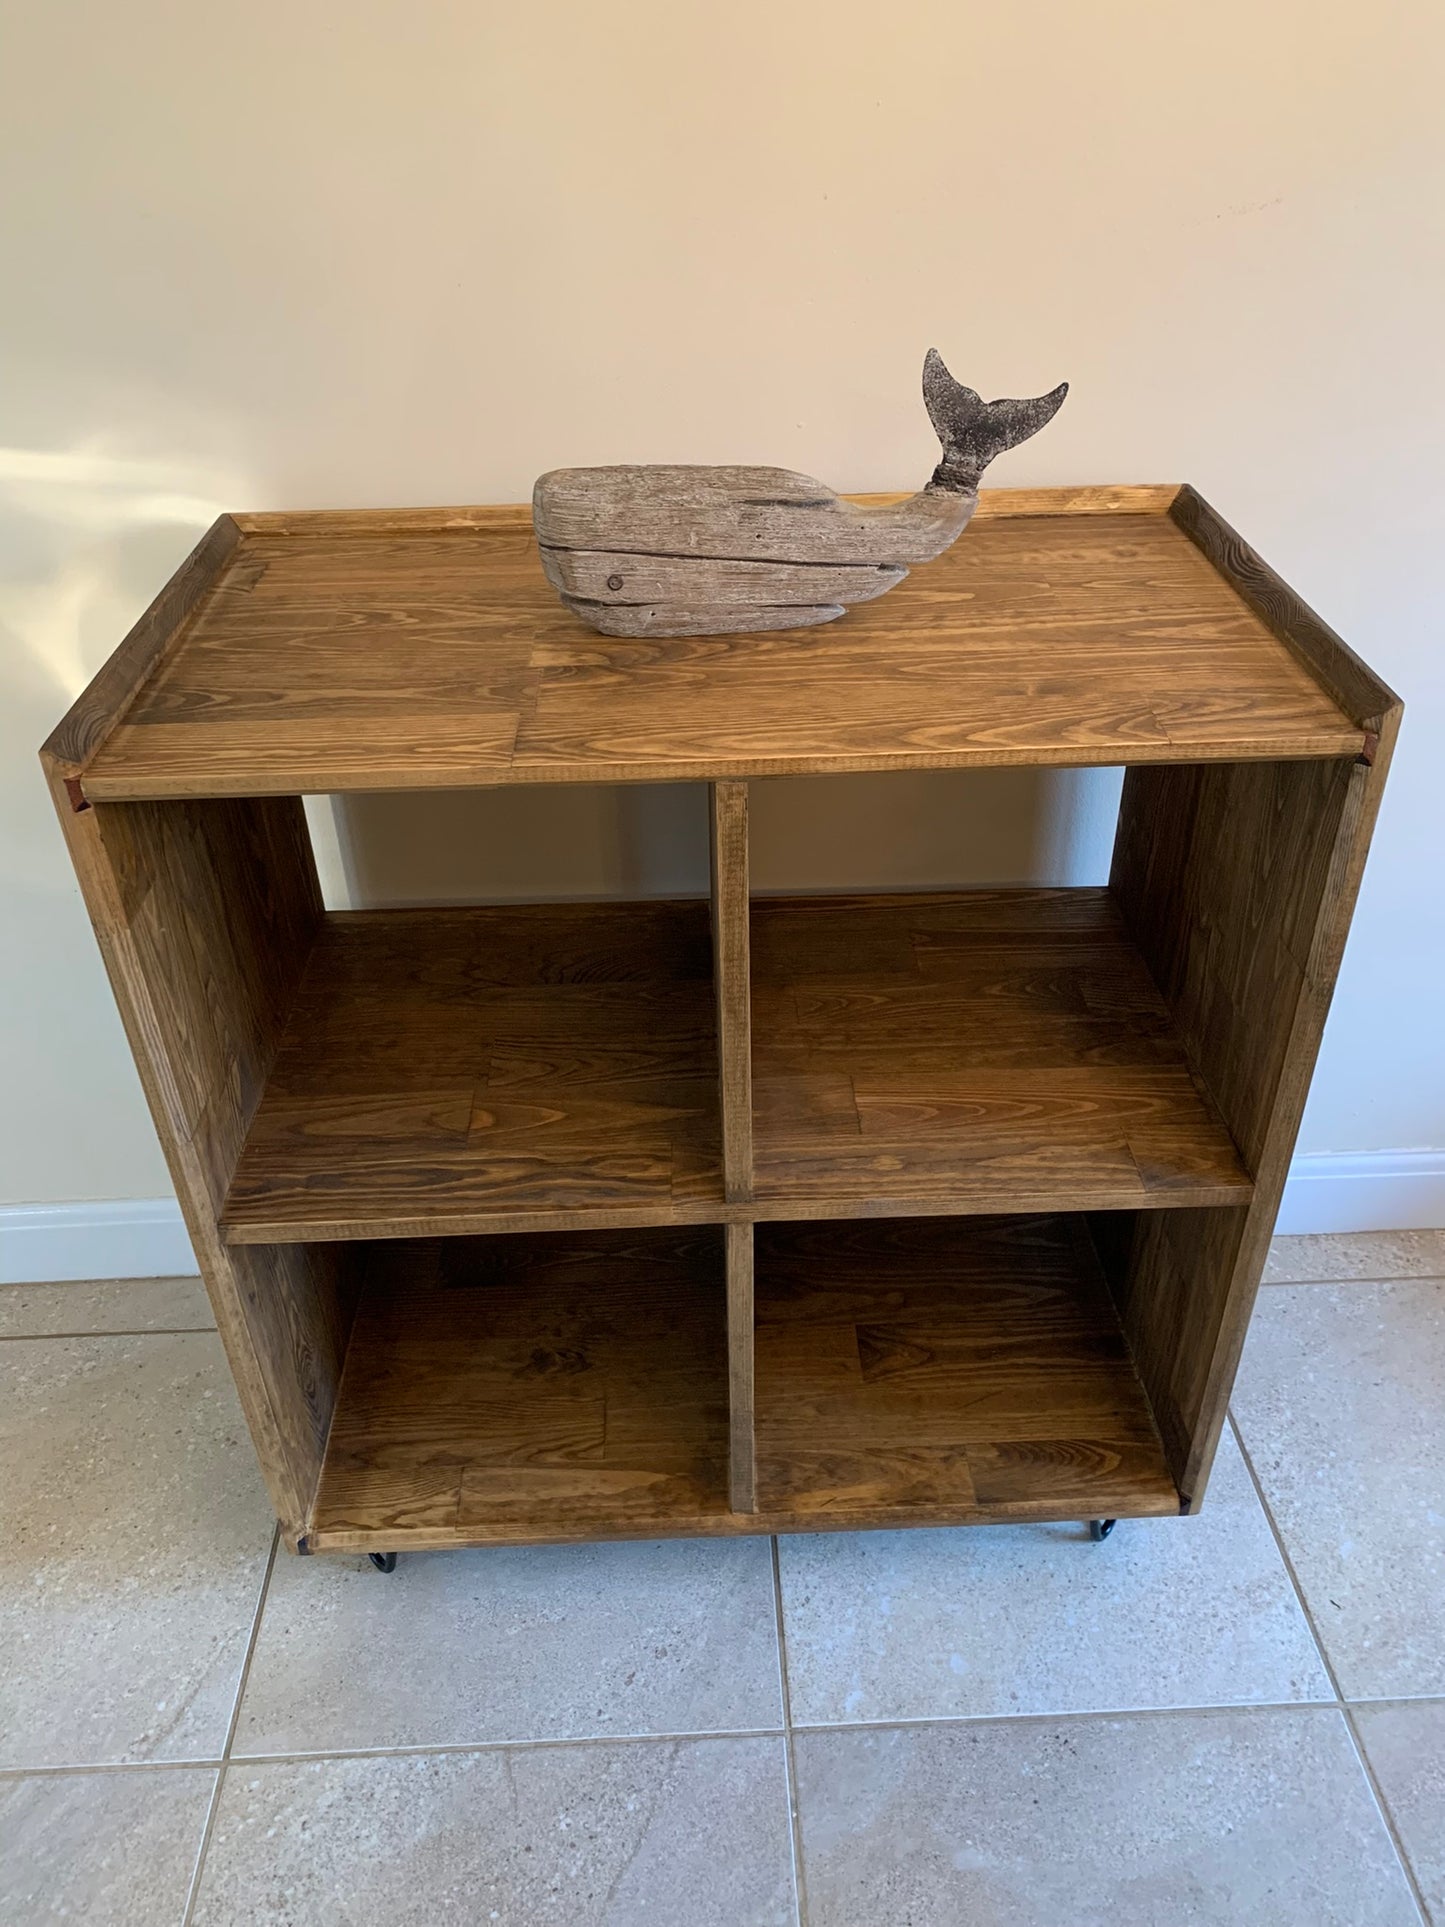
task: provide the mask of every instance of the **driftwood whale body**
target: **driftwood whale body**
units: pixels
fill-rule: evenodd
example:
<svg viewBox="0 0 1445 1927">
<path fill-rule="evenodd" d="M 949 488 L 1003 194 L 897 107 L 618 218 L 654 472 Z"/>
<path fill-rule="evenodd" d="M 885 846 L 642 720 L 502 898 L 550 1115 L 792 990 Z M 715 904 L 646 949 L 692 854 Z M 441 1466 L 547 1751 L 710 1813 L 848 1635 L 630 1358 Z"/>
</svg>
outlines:
<svg viewBox="0 0 1445 1927">
<path fill-rule="evenodd" d="M 918 564 L 934 559 L 964 531 L 977 504 L 978 479 L 993 457 L 1029 438 L 1050 420 L 1067 394 L 1067 383 L 1037 399 L 987 402 L 952 378 L 935 350 L 929 350 L 923 377 L 924 398 L 944 455 L 925 489 L 897 504 L 863 509 L 810 477 L 785 469 L 736 466 L 625 466 L 551 470 L 534 487 L 533 518 L 543 566 L 566 606 L 597 630 L 614 635 L 710 634 L 808 626 L 835 620 L 852 605 L 881 596 Z"/>
</svg>

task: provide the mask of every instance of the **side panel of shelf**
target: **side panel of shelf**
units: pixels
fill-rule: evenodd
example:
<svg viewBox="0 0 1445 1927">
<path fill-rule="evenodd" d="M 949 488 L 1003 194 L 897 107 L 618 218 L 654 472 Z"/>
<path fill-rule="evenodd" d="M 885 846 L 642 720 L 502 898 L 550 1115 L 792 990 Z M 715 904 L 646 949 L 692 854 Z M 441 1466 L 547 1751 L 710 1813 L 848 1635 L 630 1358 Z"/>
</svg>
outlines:
<svg viewBox="0 0 1445 1927">
<path fill-rule="evenodd" d="M 723 781 L 709 786 L 711 898 L 725 1198 L 733 1204 L 750 1202 L 753 1195 L 753 1148 L 747 784 Z M 738 1222 L 726 1226 L 726 1255 L 730 1453 L 730 1501 L 734 1512 L 751 1512 L 755 1506 L 754 1337 L 753 1236 L 751 1224 Z"/>
<path fill-rule="evenodd" d="M 54 798 L 276 1511 L 292 1544 L 303 1530 L 317 1483 L 355 1300 L 345 1256 L 303 1245 L 228 1248 L 217 1231 L 217 1216 L 323 912 L 299 799 L 98 804 L 77 809 L 60 773 L 50 767 Z"/>
<path fill-rule="evenodd" d="M 1115 1282 L 1124 1321 L 1185 1501 L 1197 1506 L 1207 1481 L 1289 1164 L 1363 866 L 1396 719 L 1393 711 L 1381 719 L 1382 751 L 1373 768 L 1362 759 L 1131 769 L 1125 781 L 1111 886 L 1130 931 L 1156 978 L 1194 1065 L 1231 1131 L 1257 1187 L 1247 1207 L 1154 1214 L 1142 1220 Z"/>
</svg>

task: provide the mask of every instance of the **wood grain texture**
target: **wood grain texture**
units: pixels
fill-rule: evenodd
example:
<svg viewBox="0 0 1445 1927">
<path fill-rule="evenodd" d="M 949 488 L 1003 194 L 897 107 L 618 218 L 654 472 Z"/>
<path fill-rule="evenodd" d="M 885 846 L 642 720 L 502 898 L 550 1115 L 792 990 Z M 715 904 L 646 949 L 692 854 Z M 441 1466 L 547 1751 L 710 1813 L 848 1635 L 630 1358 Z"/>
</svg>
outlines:
<svg viewBox="0 0 1445 1927">
<path fill-rule="evenodd" d="M 771 1228 L 758 1234 L 759 1510 L 730 1508 L 723 1234 L 715 1228 L 393 1243 L 372 1248 L 307 1549 L 391 1549 L 1033 1518 L 1176 1513 L 1179 1503 L 1098 1267 L 1076 1221 L 971 1222 Z"/>
<path fill-rule="evenodd" d="M 841 600 L 810 605 L 757 603 L 747 607 L 705 600 L 710 585 L 698 585 L 697 601 L 683 604 L 620 605 L 615 607 L 588 602 L 579 597 L 563 596 L 563 605 L 601 635 L 627 637 L 719 636 L 733 634 L 759 634 L 796 628 L 812 628 L 840 619 L 847 611 Z"/>
<path fill-rule="evenodd" d="M 883 1506 L 905 1520 L 911 1512 L 1072 1503 L 1081 1517 L 1178 1509 L 1178 1497 L 1102 1276 L 1079 1220 L 897 1221 L 888 1225 L 766 1226 L 757 1232 L 757 1381 L 760 1514 L 813 1514 L 818 1524 Z"/>
<path fill-rule="evenodd" d="M 716 560 L 707 566 L 708 600 L 717 607 L 743 610 L 767 603 L 852 605 L 878 598 L 904 578 L 905 569 L 883 565 L 768 563 L 740 560 Z M 691 599 L 699 581 L 693 557 L 662 555 L 628 555 L 592 550 L 553 549 L 542 545 L 539 552 L 546 579 L 565 596 L 608 605 L 633 605 L 660 602 L 675 604 Z"/>
<path fill-rule="evenodd" d="M 1401 707 L 1398 697 L 1193 488 L 1184 484 L 1170 504 L 1170 516 L 1275 635 L 1308 670 L 1346 715 L 1377 736 L 1384 715 Z"/>
<path fill-rule="evenodd" d="M 961 534 L 976 509 L 980 475 L 998 455 L 1034 435 L 1053 417 L 1068 391 L 1066 383 L 1045 397 L 988 401 L 952 377 L 936 350 L 929 350 L 923 367 L 922 392 L 943 456 L 925 487 L 907 500 L 860 507 L 809 476 L 774 468 L 711 466 L 614 466 L 550 471 L 534 484 L 533 519 L 546 571 L 570 611 L 605 635 L 680 636 L 817 626 L 857 599 L 872 599 L 902 578 L 909 566 L 932 560 Z M 892 580 L 860 579 L 859 565 L 885 565 Z M 572 550 L 590 558 L 590 566 L 578 571 L 567 559 Z"/>
<path fill-rule="evenodd" d="M 319 1471 L 347 1339 L 354 1289 L 344 1257 L 296 1245 L 237 1254 L 221 1242 L 214 1219 L 276 1051 L 281 1029 L 320 917 L 320 898 L 300 805 L 294 800 L 101 805 L 76 814 L 54 761 L 49 764 L 57 808 L 275 1509 L 292 1544 L 303 1531 Z"/>
<path fill-rule="evenodd" d="M 646 1231 L 400 1243 L 372 1248 L 308 1544 L 310 1549 L 643 1536 L 680 1528 L 705 1529 L 728 1513 L 728 1375 L 722 1230 Z"/>
<path fill-rule="evenodd" d="M 343 913 L 328 917 L 311 956 L 220 1218 L 233 1244 L 560 1226 L 685 1222 L 717 1217 L 723 1196 L 718 1119 L 718 1072 L 707 905 L 691 902 Z"/>
<path fill-rule="evenodd" d="M 748 794 L 745 783 L 710 784 L 710 852 L 713 967 L 717 1020 L 725 1198 L 731 1203 L 750 1199 L 753 1185 L 749 906 Z"/>
<path fill-rule="evenodd" d="M 189 617 L 219 583 L 241 540 L 241 531 L 233 517 L 224 514 L 216 520 L 71 707 L 44 744 L 42 753 L 63 779 L 79 775 L 176 640 Z"/>
<path fill-rule="evenodd" d="M 343 510 L 233 511 L 231 518 L 243 534 L 436 534 L 456 530 L 491 529 L 511 532 L 532 530 L 531 503 Z M 991 488 L 980 490 L 977 517 L 1053 514 L 1167 514 L 1180 491 L 1180 483 L 1053 486 L 1040 488 Z M 849 493 L 845 499 L 864 507 L 907 501 L 911 490 L 893 490 L 869 493 Z"/>
<path fill-rule="evenodd" d="M 930 488 L 900 500 L 862 507 L 809 476 L 773 467 L 676 465 L 623 465 L 550 471 L 538 478 L 533 494 L 533 522 L 538 542 L 547 548 L 672 557 L 690 562 L 747 560 L 795 564 L 883 565 L 903 569 L 934 559 L 964 531 L 976 507 L 978 494 Z"/>
<path fill-rule="evenodd" d="M 731 1510 L 745 1514 L 756 1508 L 754 1282 L 754 1246 L 752 1226 L 733 1223 L 725 1227 L 730 1449 L 729 1492 Z"/>
<path fill-rule="evenodd" d="M 1196 1506 L 1206 1484 L 1300 1122 L 1399 720 L 1397 704 L 1379 716 L 1374 768 L 1362 759 L 1129 772 L 1111 886 L 1131 934 L 1163 991 L 1191 1059 L 1232 1131 L 1256 1183 L 1249 1209 L 1183 1217 L 1177 1226 L 1141 1222 L 1116 1286 L 1125 1322 L 1183 1493 Z M 1328 670 L 1343 689 L 1356 674 L 1349 663 Z"/>
<path fill-rule="evenodd" d="M 1232 760 L 1358 754 L 1367 734 L 1166 512 L 1171 491 L 987 491 L 968 540 L 836 625 L 797 633 L 627 639 L 591 635 L 557 604 L 520 511 L 463 510 L 240 519 L 244 537 L 224 576 L 82 774 L 86 796 L 108 798 L 751 776 L 845 770 Z"/>
<path fill-rule="evenodd" d="M 1131 1209 L 1245 1202 L 1251 1186 L 1226 1129 L 1195 1083 L 1168 1010 L 1105 891 L 1022 890 L 894 897 L 764 900 L 753 905 L 755 1207 L 760 1217 L 1028 1209 Z"/>
</svg>

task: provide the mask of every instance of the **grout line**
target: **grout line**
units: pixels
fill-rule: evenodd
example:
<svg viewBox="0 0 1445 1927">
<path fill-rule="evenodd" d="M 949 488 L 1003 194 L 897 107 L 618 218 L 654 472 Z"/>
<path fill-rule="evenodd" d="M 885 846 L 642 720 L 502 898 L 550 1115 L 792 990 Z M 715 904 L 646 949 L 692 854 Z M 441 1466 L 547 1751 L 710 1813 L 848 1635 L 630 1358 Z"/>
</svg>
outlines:
<svg viewBox="0 0 1445 1927">
<path fill-rule="evenodd" d="M 1390 1285 L 1417 1283 L 1445 1283 L 1445 1274 L 1410 1274 L 1388 1276 L 1334 1277 L 1324 1276 L 1313 1278 L 1261 1279 L 1259 1289 L 1299 1286 L 1334 1285 L 1348 1287 Z"/>
<path fill-rule="evenodd" d="M 221 1765 L 220 1758 L 187 1758 L 174 1760 L 109 1761 L 0 1766 L 0 1781 L 26 1778 L 116 1774 L 133 1772 L 160 1773 L 171 1771 L 213 1771 Z"/>
<path fill-rule="evenodd" d="M 422 1742 L 409 1745 L 323 1749 L 310 1752 L 234 1753 L 226 1764 L 237 1767 L 324 1763 L 338 1761 L 473 1755 L 478 1753 L 536 1751 L 654 1745 L 665 1746 L 784 1738 L 783 1728 L 751 1728 L 697 1732 L 628 1734 L 443 1742 Z"/>
<path fill-rule="evenodd" d="M 279 1545 L 279 1523 L 274 1526 L 269 1553 L 258 1594 L 249 1636 L 241 1668 L 212 1794 L 200 1840 L 194 1868 L 180 1927 L 190 1927 L 199 1893 L 202 1876 L 218 1813 L 233 1742 L 238 1723 Z"/>
<path fill-rule="evenodd" d="M 13 1333 L 0 1333 L 0 1343 L 20 1343 L 41 1340 L 64 1340 L 149 1337 L 180 1335 L 202 1335 L 218 1331 L 215 1325 L 198 1327 L 164 1328 L 114 1328 L 103 1330 L 80 1330 Z"/>
<path fill-rule="evenodd" d="M 1293 1291 L 1296 1284 L 1305 1291 L 1314 1291 L 1318 1285 L 1337 1285 L 1346 1291 L 1366 1290 L 1381 1285 L 1445 1285 L 1445 1278 L 1430 1278 L 1411 1272 L 1409 1278 L 1261 1278 L 1259 1291 Z"/>
<path fill-rule="evenodd" d="M 903 1717 L 870 1721 L 802 1722 L 791 1726 L 500 1739 L 250 1753 L 232 1751 L 227 1757 L 169 1762 L 74 1763 L 62 1765 L 0 1768 L 0 1780 L 48 1775 L 217 1769 L 222 1766 L 265 1766 L 353 1760 L 620 1746 L 637 1746 L 787 1738 L 788 1733 L 874 1732 L 898 1729 L 1072 1723 L 1102 1720 L 1225 1717 L 1241 1713 L 1280 1714 L 1334 1712 L 1334 1700 L 1277 1702 L 1236 1702 L 1166 1707 L 1139 1706 L 1056 1711 Z"/>
<path fill-rule="evenodd" d="M 789 1808 L 795 1901 L 799 1927 L 808 1927 L 808 1921 L 800 1813 L 798 1801 L 796 1765 L 780 1568 L 780 1551 L 778 1538 L 775 1533 L 770 1540 L 781 1696 L 784 1724 L 784 1747 L 786 1790 Z"/>
<path fill-rule="evenodd" d="M 1349 1703 L 1345 1700 L 1337 1673 L 1295 1567 L 1232 1409 L 1228 1410 L 1228 1422 L 1317 1651 L 1335 1697 L 1336 1705 L 1361 1771 L 1394 1850 L 1423 1927 L 1429 1927 L 1430 1912 L 1385 1796 L 1364 1748 Z"/>
<path fill-rule="evenodd" d="M 707 1744 L 716 1741 L 787 1739 L 789 1729 L 777 1727 L 758 1728 L 418 1743 L 409 1745 L 321 1749 L 311 1751 L 238 1753 L 222 1758 L 159 1762 L 131 1762 L 0 1768 L 0 1780 L 31 1777 L 187 1770 L 319 1763 L 343 1761 L 624 1746 Z M 1339 1709 L 1333 1700 L 1223 1703 L 1195 1706 L 1106 1708 L 1020 1714 L 1003 1713 L 902 1717 L 869 1721 L 805 1722 L 794 1725 L 791 1732 L 809 1734 L 862 1733 L 947 1727 L 1013 1726 L 1101 1721 L 1223 1718 L 1243 1713 L 1268 1715 L 1333 1713 Z"/>
<path fill-rule="evenodd" d="M 1338 1709 L 1332 1698 L 1311 1700 L 1255 1702 L 1247 1701 L 1175 1706 L 1134 1706 L 1013 1713 L 902 1716 L 865 1721 L 807 1722 L 796 1725 L 794 1732 L 810 1734 L 865 1733 L 947 1727 L 966 1728 L 1069 1724 L 1128 1720 L 1219 1719 L 1245 1714 L 1279 1715 L 1333 1713 Z"/>
</svg>

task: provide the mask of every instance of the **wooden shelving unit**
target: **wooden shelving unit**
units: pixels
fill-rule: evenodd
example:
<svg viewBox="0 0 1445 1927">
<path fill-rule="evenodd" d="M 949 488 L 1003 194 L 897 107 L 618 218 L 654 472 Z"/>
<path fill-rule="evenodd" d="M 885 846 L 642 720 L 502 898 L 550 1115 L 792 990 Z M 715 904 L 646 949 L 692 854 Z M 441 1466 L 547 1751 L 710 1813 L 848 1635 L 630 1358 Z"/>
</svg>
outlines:
<svg viewBox="0 0 1445 1927">
<path fill-rule="evenodd" d="M 636 641 L 592 635 L 555 603 L 519 508 L 222 517 L 41 752 L 279 1517 L 292 1549 L 385 1551 L 529 1541 L 1190 1512 L 1201 1502 L 1350 917 L 1400 709 L 1397 699 L 1188 488 L 995 492 L 955 550 L 830 629 Z M 682 778 L 711 786 L 711 901 L 326 913 L 298 799 L 306 792 Z M 767 775 L 1009 765 L 1129 765 L 1108 888 L 757 899 L 748 879 L 748 779 Z"/>
</svg>

